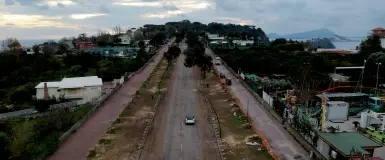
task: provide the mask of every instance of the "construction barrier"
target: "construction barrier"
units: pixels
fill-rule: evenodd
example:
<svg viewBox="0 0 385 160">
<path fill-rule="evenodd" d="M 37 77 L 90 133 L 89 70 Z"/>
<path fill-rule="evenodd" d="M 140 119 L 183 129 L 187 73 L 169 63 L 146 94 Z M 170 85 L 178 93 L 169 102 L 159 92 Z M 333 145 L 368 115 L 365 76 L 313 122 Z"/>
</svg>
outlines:
<svg viewBox="0 0 385 160">
<path fill-rule="evenodd" d="M 249 121 L 249 122 L 255 131 L 261 139 L 262 141 L 262 146 L 268 151 L 269 155 L 271 155 L 274 160 L 279 160 L 280 158 L 274 153 L 269 144 L 266 138 L 259 130 L 254 124 L 252 120 L 248 117 L 247 117 Z M 238 106 L 240 106 L 239 108 L 240 108 L 244 115 L 247 115 L 247 111 L 246 113 L 243 108 L 242 106 L 241 108 L 241 104 L 238 98 L 234 98 L 233 96 L 233 99 L 235 99 Z"/>
</svg>

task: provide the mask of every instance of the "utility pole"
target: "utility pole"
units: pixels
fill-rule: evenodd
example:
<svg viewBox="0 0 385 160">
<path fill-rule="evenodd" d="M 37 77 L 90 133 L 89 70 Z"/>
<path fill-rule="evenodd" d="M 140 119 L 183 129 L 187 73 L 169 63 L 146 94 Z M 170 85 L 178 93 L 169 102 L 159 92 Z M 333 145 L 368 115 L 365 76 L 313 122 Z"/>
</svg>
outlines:
<svg viewBox="0 0 385 160">
<path fill-rule="evenodd" d="M 377 74 L 376 87 L 376 92 L 378 92 L 377 89 L 378 91 L 378 86 L 379 72 L 379 66 L 382 64 L 380 63 L 376 63 L 377 67 Z"/>
<path fill-rule="evenodd" d="M 247 107 L 247 116 L 249 119 L 249 101 L 251 100 L 248 100 Z"/>
</svg>

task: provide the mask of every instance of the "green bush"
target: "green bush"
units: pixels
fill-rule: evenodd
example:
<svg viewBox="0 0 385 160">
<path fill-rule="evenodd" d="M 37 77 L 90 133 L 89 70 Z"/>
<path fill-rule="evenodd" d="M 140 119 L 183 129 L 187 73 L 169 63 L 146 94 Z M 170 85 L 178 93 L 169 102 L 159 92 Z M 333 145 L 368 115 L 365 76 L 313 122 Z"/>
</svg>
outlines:
<svg viewBox="0 0 385 160">
<path fill-rule="evenodd" d="M 0 132 L 0 159 L 8 159 L 10 155 L 8 148 L 10 143 L 10 138 L 7 133 L 3 132 Z"/>
</svg>

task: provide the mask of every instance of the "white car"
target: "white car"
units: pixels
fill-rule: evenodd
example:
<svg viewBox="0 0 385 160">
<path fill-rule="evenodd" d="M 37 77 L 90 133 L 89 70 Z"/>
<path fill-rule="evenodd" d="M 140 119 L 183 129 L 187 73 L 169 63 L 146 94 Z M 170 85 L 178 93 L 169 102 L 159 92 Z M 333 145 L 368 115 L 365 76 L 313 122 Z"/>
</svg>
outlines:
<svg viewBox="0 0 385 160">
<path fill-rule="evenodd" d="M 214 62 L 215 65 L 220 65 L 221 64 L 221 60 L 220 57 L 215 57 Z"/>
<path fill-rule="evenodd" d="M 185 119 L 185 123 L 186 125 L 191 124 L 195 124 L 195 116 L 186 116 Z"/>
</svg>

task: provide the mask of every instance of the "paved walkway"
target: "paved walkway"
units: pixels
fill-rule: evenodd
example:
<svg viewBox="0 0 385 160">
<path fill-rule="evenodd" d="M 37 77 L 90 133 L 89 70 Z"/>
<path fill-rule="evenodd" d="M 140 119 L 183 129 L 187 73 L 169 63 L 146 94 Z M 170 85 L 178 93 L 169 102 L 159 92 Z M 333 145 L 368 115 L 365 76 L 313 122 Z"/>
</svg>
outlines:
<svg viewBox="0 0 385 160">
<path fill-rule="evenodd" d="M 246 112 L 247 110 L 250 117 L 251 117 L 255 125 L 262 133 L 268 140 L 269 143 L 274 152 L 282 159 L 309 159 L 309 155 L 291 136 L 283 127 L 283 126 L 274 119 L 258 101 L 237 79 L 226 67 L 222 65 L 215 66 L 218 71 L 223 73 L 227 77 L 231 78 L 233 80 L 233 84 L 230 87 L 233 96 L 239 99 L 242 107 Z M 205 53 L 212 56 L 213 52 L 207 48 Z"/>
<path fill-rule="evenodd" d="M 81 127 L 60 145 L 59 149 L 50 157 L 49 156 L 48 160 L 81 160 L 85 159 L 88 155 L 89 150 L 97 144 L 99 140 L 105 133 L 109 127 L 111 122 L 114 121 L 123 110 L 131 101 L 132 97 L 144 82 L 149 76 L 156 66 L 160 61 L 164 52 L 169 48 L 166 46 L 161 49 L 159 53 L 150 64 L 139 73 L 136 74 L 108 99 Z"/>
</svg>

